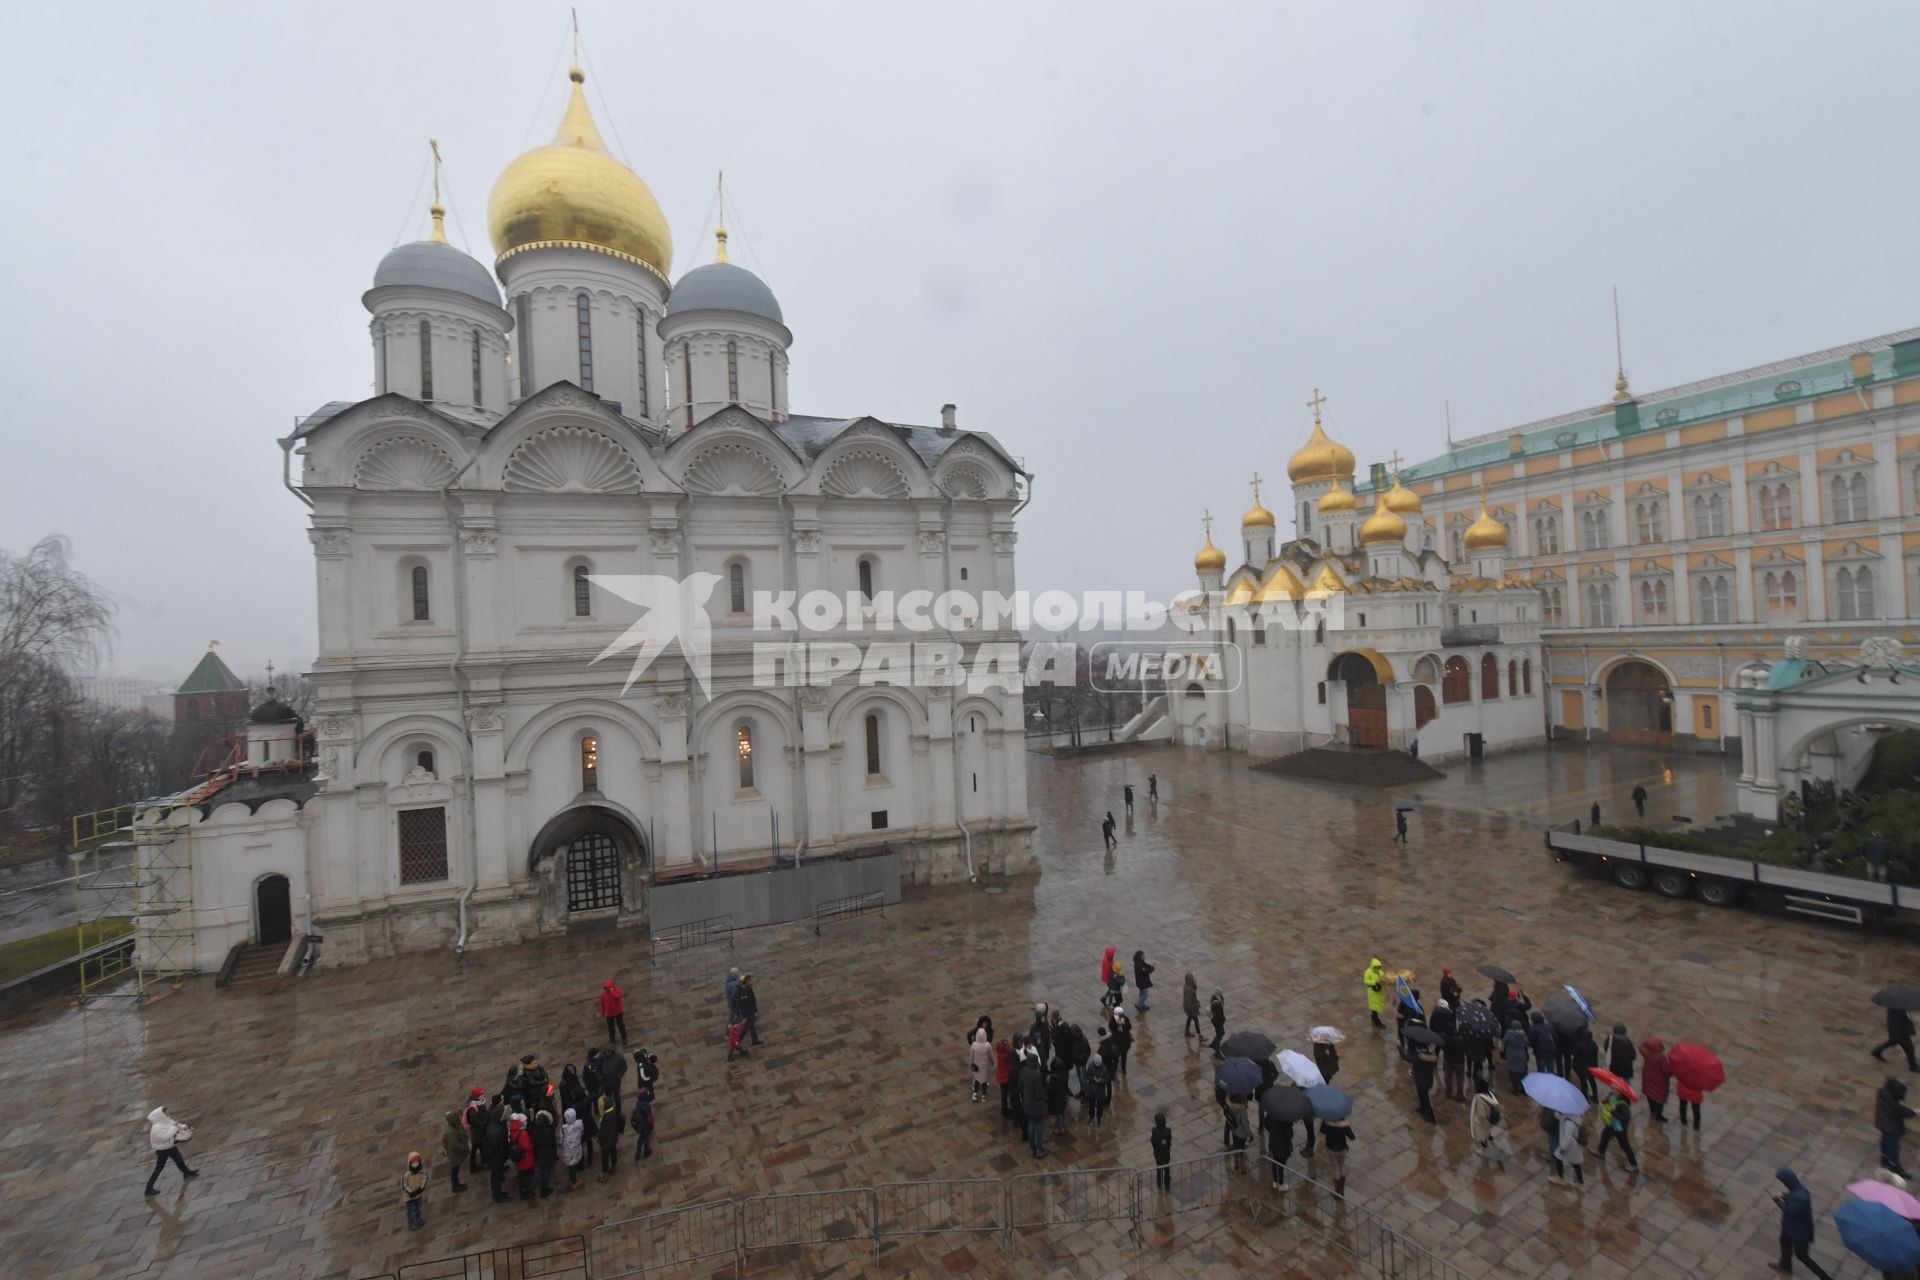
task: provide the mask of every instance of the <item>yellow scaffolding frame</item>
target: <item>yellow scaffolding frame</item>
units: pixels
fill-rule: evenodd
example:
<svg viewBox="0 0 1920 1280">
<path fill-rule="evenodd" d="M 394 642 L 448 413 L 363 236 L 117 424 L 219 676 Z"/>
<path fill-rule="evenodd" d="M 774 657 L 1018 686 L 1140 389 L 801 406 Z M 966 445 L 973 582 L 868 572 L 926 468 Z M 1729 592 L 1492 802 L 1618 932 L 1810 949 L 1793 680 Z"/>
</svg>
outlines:
<svg viewBox="0 0 1920 1280">
<path fill-rule="evenodd" d="M 193 873 L 194 792 L 74 817 L 75 851 L 76 933 L 82 997 L 99 994 L 131 970 L 137 976 L 132 991 L 123 994 L 143 995 L 162 981 L 179 990 L 186 976 L 197 973 L 197 921 Z M 132 947 L 106 947 L 130 930 L 133 935 Z"/>
</svg>

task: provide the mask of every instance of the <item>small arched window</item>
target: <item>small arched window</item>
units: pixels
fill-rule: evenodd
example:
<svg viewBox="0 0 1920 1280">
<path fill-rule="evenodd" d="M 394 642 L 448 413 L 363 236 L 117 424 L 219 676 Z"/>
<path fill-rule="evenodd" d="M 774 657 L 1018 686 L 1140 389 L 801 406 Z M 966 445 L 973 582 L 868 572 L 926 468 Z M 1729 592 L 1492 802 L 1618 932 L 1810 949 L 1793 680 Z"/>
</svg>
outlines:
<svg viewBox="0 0 1920 1280">
<path fill-rule="evenodd" d="M 573 614 L 578 617 L 591 617 L 591 602 L 589 573 L 587 565 L 581 564 L 574 567 L 572 574 Z"/>
<path fill-rule="evenodd" d="M 415 758 L 415 765 L 421 771 L 428 774 L 435 774 L 435 754 L 430 750 L 423 749 L 417 752 Z"/>
<path fill-rule="evenodd" d="M 649 316 L 643 308 L 636 311 L 637 347 L 637 404 L 639 417 L 646 418 L 649 414 L 647 332 L 649 325 Z"/>
<path fill-rule="evenodd" d="M 862 558 L 857 565 L 858 588 L 863 599 L 870 603 L 875 595 L 875 578 L 874 561 L 870 558 Z"/>
<path fill-rule="evenodd" d="M 870 778 L 883 774 L 881 742 L 881 717 L 876 713 L 869 713 L 864 720 L 867 774 Z"/>
<path fill-rule="evenodd" d="M 482 406 L 483 397 L 482 376 L 482 343 L 480 331 L 476 328 L 472 333 L 471 344 L 472 403 L 475 408 Z"/>
<path fill-rule="evenodd" d="M 1499 670 L 1497 660 L 1491 652 L 1483 655 L 1481 666 L 1481 700 L 1497 700 L 1499 696 Z"/>
<path fill-rule="evenodd" d="M 739 765 L 738 782 L 739 789 L 743 791 L 754 789 L 753 741 L 751 725 L 742 722 L 736 729 L 736 747 Z"/>
<path fill-rule="evenodd" d="M 431 610 L 429 572 L 425 565 L 416 565 L 411 570 L 410 577 L 411 599 L 411 616 L 413 621 L 429 621 L 431 617 Z"/>
<path fill-rule="evenodd" d="M 591 325 L 591 300 L 588 293 L 581 292 L 576 299 L 580 389 L 590 392 L 594 391 Z"/>
<path fill-rule="evenodd" d="M 597 790 L 598 742 L 595 736 L 586 736 L 581 739 L 580 749 L 581 759 L 581 788 L 584 792 Z"/>
<path fill-rule="evenodd" d="M 1447 658 L 1443 668 L 1442 689 L 1442 701 L 1449 705 L 1471 702 L 1471 671 L 1465 659 L 1456 655 Z"/>
<path fill-rule="evenodd" d="M 1517 663 L 1510 659 L 1507 665 L 1508 696 L 1513 697 L 1518 695 L 1518 670 Z"/>
<path fill-rule="evenodd" d="M 747 613 L 745 568 L 743 564 L 736 561 L 728 566 L 729 611 L 734 615 Z"/>
<path fill-rule="evenodd" d="M 1184 691 L 1184 695 L 1187 699 L 1194 700 L 1204 699 L 1205 695 L 1204 689 L 1199 683 L 1190 683 Z"/>
<path fill-rule="evenodd" d="M 1522 660 L 1521 668 L 1522 678 L 1522 694 L 1531 696 L 1531 664 L 1530 657 Z"/>
<path fill-rule="evenodd" d="M 728 395 L 730 403 L 738 404 L 739 400 L 739 371 L 737 342 L 729 339 L 727 347 Z"/>
</svg>

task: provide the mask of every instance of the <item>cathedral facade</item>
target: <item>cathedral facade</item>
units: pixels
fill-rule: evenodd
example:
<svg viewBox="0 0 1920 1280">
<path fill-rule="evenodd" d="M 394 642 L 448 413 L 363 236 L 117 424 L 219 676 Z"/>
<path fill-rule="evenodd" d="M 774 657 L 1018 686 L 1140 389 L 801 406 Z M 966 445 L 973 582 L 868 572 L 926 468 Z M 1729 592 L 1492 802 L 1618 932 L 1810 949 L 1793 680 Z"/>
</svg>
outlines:
<svg viewBox="0 0 1920 1280">
<path fill-rule="evenodd" d="M 648 187 L 603 146 L 576 72 L 558 136 L 510 164 L 489 202 L 492 270 L 446 242 L 436 196 L 430 238 L 388 252 L 368 289 L 376 394 L 309 414 L 286 441 L 290 487 L 309 508 L 320 620 L 310 763 L 298 787 L 252 781 L 204 799 L 195 856 L 201 960 L 260 934 L 256 886 L 271 880 L 334 962 L 421 948 L 500 943 L 596 918 L 640 923 L 655 878 L 891 849 L 912 881 L 1031 869 L 1019 689 L 768 675 L 756 652 L 770 640 L 755 602 L 784 593 L 830 592 L 856 602 L 846 618 L 806 639 L 867 647 L 882 638 L 891 603 L 911 591 L 1014 591 L 1015 516 L 1027 492 L 1023 469 L 991 435 L 958 429 L 950 407 L 937 427 L 794 413 L 787 396 L 792 330 L 767 284 L 728 259 L 722 229 L 715 259 L 670 283 L 671 233 Z M 606 583 L 640 575 L 684 584 L 712 640 L 703 672 L 671 645 L 639 671 L 628 653 L 600 662 L 646 612 Z M 963 655 L 1018 637 L 970 628 L 935 633 Z"/>
<path fill-rule="evenodd" d="M 1397 481 L 1364 504 L 1355 496 L 1355 454 L 1326 434 L 1316 392 L 1313 436 L 1287 463 L 1296 536 L 1279 543 L 1276 514 L 1261 504 L 1256 476 L 1253 505 L 1242 517 L 1238 565 L 1208 536 L 1194 563 L 1199 590 L 1184 601 L 1185 629 L 1207 656 L 1206 675 L 1168 691 L 1171 738 L 1183 744 L 1275 756 L 1323 746 L 1416 750 L 1425 758 L 1475 757 L 1544 740 L 1540 617 L 1536 593 L 1508 564 L 1509 533 L 1483 509 L 1463 533 L 1464 559 L 1452 564 L 1436 550 L 1420 497 Z"/>
</svg>

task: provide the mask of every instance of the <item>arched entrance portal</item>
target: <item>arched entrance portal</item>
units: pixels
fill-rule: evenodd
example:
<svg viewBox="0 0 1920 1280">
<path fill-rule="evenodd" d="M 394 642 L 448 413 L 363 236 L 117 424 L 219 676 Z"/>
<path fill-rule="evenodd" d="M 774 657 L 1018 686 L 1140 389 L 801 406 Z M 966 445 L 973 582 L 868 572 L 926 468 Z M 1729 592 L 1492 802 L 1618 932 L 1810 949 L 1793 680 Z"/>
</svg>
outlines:
<svg viewBox="0 0 1920 1280">
<path fill-rule="evenodd" d="M 550 820 L 533 840 L 529 854 L 529 869 L 539 886 L 539 917 L 542 930 L 563 928 L 580 920 L 635 919 L 644 917 L 648 871 L 647 845 L 634 818 L 623 810 L 603 803 L 567 809 Z"/>
<path fill-rule="evenodd" d="M 1372 659 L 1360 653 L 1348 652 L 1337 656 L 1328 667 L 1328 679 L 1343 681 L 1346 686 L 1347 719 L 1350 743 L 1361 747 L 1384 748 L 1388 745 L 1385 692 Z"/>
<path fill-rule="evenodd" d="M 1607 729 L 1610 740 L 1665 746 L 1671 744 L 1673 696 L 1668 680 L 1656 667 L 1642 661 L 1627 661 L 1619 664 L 1607 675 L 1605 687 Z"/>
<path fill-rule="evenodd" d="M 276 945 L 285 946 L 291 939 L 290 883 L 285 875 L 274 874 L 263 877 L 255 886 L 255 918 L 258 944 L 264 947 Z"/>
</svg>

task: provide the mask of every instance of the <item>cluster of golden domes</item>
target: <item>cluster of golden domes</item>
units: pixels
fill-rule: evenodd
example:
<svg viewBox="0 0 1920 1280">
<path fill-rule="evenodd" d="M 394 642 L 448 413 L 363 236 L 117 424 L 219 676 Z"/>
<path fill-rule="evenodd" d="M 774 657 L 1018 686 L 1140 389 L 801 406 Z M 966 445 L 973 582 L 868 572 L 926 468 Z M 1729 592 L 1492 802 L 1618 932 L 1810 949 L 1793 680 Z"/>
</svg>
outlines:
<svg viewBox="0 0 1920 1280">
<path fill-rule="evenodd" d="M 1507 527 L 1493 518 L 1487 508 L 1483 493 L 1478 517 L 1465 531 L 1463 539 L 1465 548 L 1470 552 L 1506 549 L 1509 543 Z"/>
<path fill-rule="evenodd" d="M 608 151 L 587 107 L 583 91 L 584 73 L 577 67 L 570 71 L 571 93 L 560 127 L 551 143 L 526 152 L 510 163 L 495 184 L 488 205 L 489 231 L 499 260 L 533 248 L 562 247 L 599 252 L 642 265 L 665 279 L 672 263 L 672 238 L 667 222 L 648 186 Z"/>
</svg>

